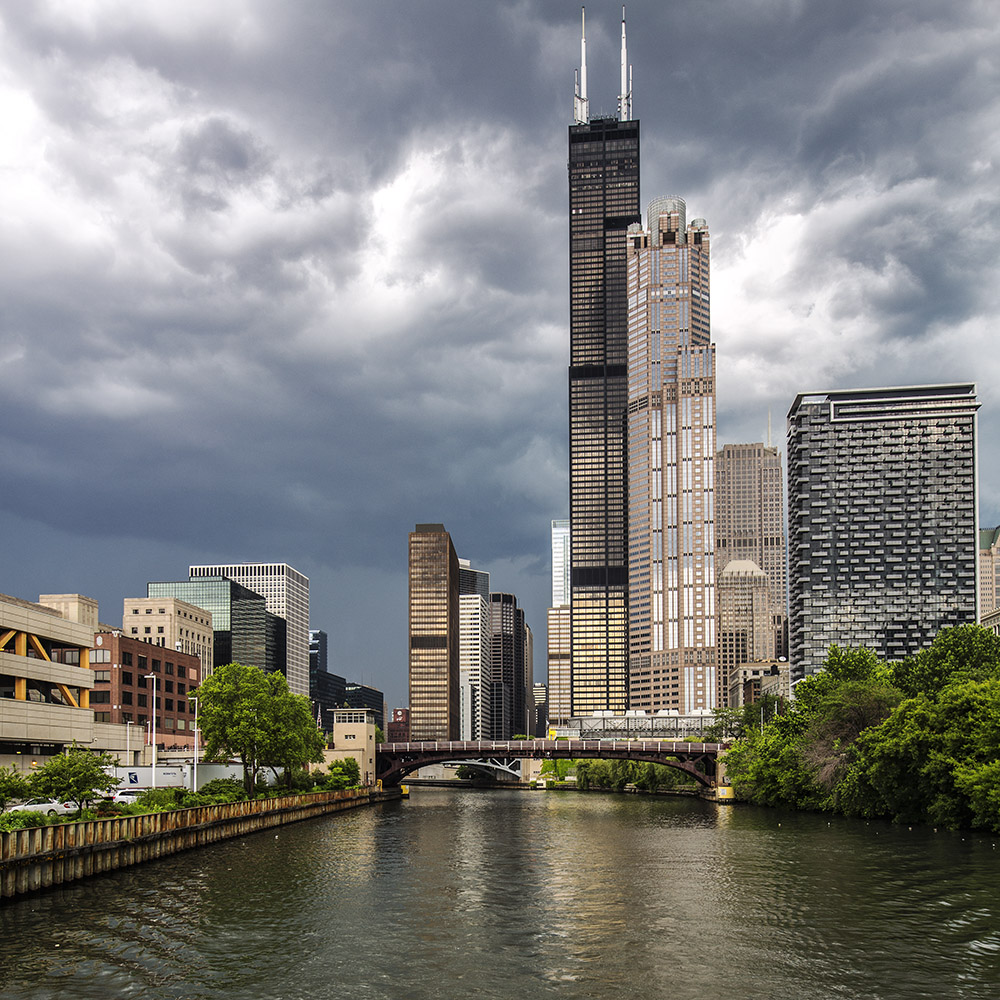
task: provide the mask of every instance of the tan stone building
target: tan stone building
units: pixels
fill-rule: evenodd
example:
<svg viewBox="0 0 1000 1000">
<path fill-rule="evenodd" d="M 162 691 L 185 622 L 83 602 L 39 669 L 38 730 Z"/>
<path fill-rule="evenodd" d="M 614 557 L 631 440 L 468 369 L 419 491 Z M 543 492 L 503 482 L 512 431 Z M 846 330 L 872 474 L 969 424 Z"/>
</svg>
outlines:
<svg viewBox="0 0 1000 1000">
<path fill-rule="evenodd" d="M 629 704 L 634 710 L 674 710 L 683 713 L 714 708 L 718 699 L 715 602 L 714 465 L 716 446 L 715 415 L 715 348 L 711 343 L 709 313 L 709 231 L 704 218 L 686 222 L 686 205 L 681 198 L 660 198 L 649 203 L 646 231 L 633 224 L 627 233 L 628 362 L 627 451 L 628 456 Z"/>
<path fill-rule="evenodd" d="M 775 661 L 772 604 L 769 582 L 766 573 L 752 560 L 733 560 L 719 573 L 716 590 L 718 613 L 718 646 L 720 697 L 719 704 L 733 706 L 729 699 L 730 686 L 738 666 Z"/>
<path fill-rule="evenodd" d="M 202 679 L 213 671 L 213 625 L 211 612 L 175 597 L 126 598 L 124 602 L 122 630 L 126 636 L 173 651 L 197 656 L 201 662 Z"/>
<path fill-rule="evenodd" d="M 324 765 L 328 767 L 332 761 L 348 758 L 352 758 L 358 762 L 361 783 L 364 785 L 375 784 L 375 757 L 376 747 L 375 738 L 376 722 L 374 712 L 368 709 L 338 709 L 334 711 L 334 721 L 331 743 L 324 752 Z"/>
</svg>

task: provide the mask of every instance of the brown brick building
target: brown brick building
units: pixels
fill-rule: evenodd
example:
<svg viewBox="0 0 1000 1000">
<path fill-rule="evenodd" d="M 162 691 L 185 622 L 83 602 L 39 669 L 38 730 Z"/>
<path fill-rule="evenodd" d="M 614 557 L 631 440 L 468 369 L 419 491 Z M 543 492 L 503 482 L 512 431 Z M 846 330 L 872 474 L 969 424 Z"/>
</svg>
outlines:
<svg viewBox="0 0 1000 1000">
<path fill-rule="evenodd" d="M 141 640 L 128 637 L 116 630 L 96 633 L 89 663 L 95 675 L 95 683 L 89 697 L 96 722 L 131 723 L 142 730 L 135 729 L 133 745 L 140 746 L 140 740 L 149 741 L 153 702 L 153 683 L 156 688 L 156 742 L 162 746 L 193 746 L 195 704 L 188 699 L 189 692 L 199 685 L 201 668 L 198 656 L 155 646 Z"/>
</svg>

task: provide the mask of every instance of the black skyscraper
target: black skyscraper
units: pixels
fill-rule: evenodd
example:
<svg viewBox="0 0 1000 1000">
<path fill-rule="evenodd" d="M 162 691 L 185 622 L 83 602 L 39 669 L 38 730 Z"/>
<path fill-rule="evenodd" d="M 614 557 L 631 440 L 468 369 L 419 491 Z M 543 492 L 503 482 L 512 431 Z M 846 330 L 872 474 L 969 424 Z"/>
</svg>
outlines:
<svg viewBox="0 0 1000 1000">
<path fill-rule="evenodd" d="M 627 518 L 625 428 L 627 397 L 627 336 L 626 231 L 630 224 L 641 222 L 639 184 L 639 122 L 631 119 L 630 86 L 627 79 L 623 21 L 622 28 L 622 84 L 618 117 L 589 118 L 586 84 L 585 39 L 576 103 L 576 123 L 569 128 L 570 286 L 570 365 L 569 372 L 572 631 L 571 704 L 573 715 L 608 709 L 622 711 L 627 705 Z"/>
</svg>

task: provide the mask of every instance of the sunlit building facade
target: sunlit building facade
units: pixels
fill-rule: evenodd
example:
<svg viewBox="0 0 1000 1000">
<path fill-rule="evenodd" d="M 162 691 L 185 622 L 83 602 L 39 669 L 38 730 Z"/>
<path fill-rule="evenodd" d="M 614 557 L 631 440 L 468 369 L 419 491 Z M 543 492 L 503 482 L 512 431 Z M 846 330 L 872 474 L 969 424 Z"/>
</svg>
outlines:
<svg viewBox="0 0 1000 1000">
<path fill-rule="evenodd" d="M 459 669 L 460 583 L 459 562 L 451 537 L 442 524 L 418 524 L 409 536 L 409 716 L 411 739 L 415 741 L 458 740 L 460 732 L 460 673 Z"/>
<path fill-rule="evenodd" d="M 627 236 L 628 300 L 628 405 L 627 410 L 629 565 L 629 628 L 630 706 L 634 709 L 692 711 L 715 707 L 718 697 L 716 654 L 714 500 L 715 416 L 715 350 L 710 337 L 709 233 L 705 219 L 686 220 L 686 205 L 681 198 L 661 198 L 649 203 L 647 231 L 632 225 Z"/>
</svg>

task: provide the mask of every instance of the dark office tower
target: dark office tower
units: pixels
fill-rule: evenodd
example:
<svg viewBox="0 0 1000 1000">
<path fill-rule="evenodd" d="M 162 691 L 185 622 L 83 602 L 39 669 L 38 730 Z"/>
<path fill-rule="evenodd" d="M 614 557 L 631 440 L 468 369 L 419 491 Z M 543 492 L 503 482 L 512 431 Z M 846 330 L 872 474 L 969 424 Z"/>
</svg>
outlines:
<svg viewBox="0 0 1000 1000">
<path fill-rule="evenodd" d="M 974 384 L 956 384 L 798 394 L 788 414 L 788 472 L 790 600 L 789 639 L 793 681 L 821 669 L 830 645 L 868 648 L 885 660 L 899 660 L 928 646 L 941 628 L 977 621 L 977 546 L 976 397 Z"/>
<path fill-rule="evenodd" d="M 411 739 L 415 741 L 458 740 L 459 734 L 459 561 L 449 534 L 442 524 L 417 524 L 409 539 L 409 700 Z"/>
<path fill-rule="evenodd" d="M 529 733 L 528 699 L 531 695 L 529 641 L 523 611 L 518 605 L 516 595 L 493 592 L 490 596 L 492 645 L 491 666 L 492 673 L 491 690 L 491 738 L 495 740 L 509 739 L 515 735 Z"/>
<path fill-rule="evenodd" d="M 575 122 L 569 129 L 570 365 L 569 369 L 571 572 L 571 711 L 575 716 L 597 710 L 623 711 L 627 705 L 628 658 L 627 643 L 627 598 L 628 590 L 625 425 L 627 398 L 627 350 L 626 235 L 629 225 L 639 222 L 639 122 L 631 119 L 631 93 L 622 20 L 622 78 L 618 117 L 589 117 L 584 36 L 575 104 Z"/>
</svg>

